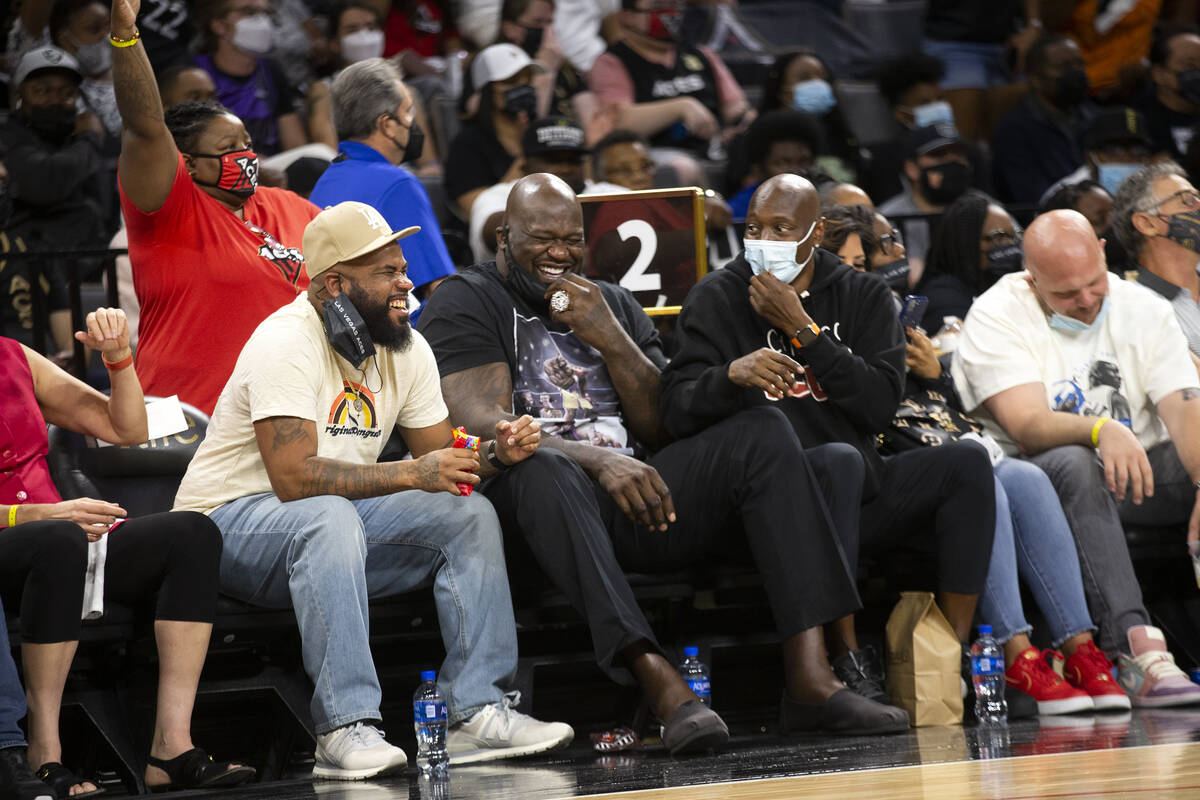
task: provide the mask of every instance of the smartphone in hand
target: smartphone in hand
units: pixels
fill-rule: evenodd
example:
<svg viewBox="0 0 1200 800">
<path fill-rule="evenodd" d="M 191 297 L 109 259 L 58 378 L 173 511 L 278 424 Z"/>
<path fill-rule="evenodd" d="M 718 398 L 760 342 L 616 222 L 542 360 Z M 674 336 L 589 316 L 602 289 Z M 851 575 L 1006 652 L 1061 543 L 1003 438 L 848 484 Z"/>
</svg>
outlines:
<svg viewBox="0 0 1200 800">
<path fill-rule="evenodd" d="M 921 295 L 907 295 L 904 300 L 899 315 L 900 322 L 904 329 L 913 328 L 919 328 L 929 303 L 928 297 Z"/>
</svg>

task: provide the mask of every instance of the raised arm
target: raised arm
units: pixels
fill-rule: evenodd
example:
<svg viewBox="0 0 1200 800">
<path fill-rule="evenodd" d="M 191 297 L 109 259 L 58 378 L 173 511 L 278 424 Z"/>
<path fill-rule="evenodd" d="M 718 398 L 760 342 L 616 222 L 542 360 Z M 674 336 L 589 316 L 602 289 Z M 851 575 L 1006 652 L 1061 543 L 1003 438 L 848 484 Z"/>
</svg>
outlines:
<svg viewBox="0 0 1200 800">
<path fill-rule="evenodd" d="M 162 105 L 152 68 L 140 41 L 130 47 L 113 47 L 113 79 L 117 105 L 123 122 L 122 147 L 118 164 L 121 184 L 129 198 L 139 210 L 148 213 L 158 210 L 165 202 L 173 184 L 178 162 L 178 152 L 164 120 Z M 113 0 L 111 16 L 112 35 L 122 40 L 130 40 L 135 34 L 140 0 Z"/>
</svg>

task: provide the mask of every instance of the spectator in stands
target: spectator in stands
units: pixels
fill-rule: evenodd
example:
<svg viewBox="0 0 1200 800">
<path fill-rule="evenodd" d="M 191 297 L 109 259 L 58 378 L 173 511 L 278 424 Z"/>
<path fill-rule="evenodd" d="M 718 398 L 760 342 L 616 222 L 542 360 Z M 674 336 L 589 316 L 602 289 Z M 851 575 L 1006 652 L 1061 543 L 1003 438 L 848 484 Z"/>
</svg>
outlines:
<svg viewBox="0 0 1200 800">
<path fill-rule="evenodd" d="M 198 66 L 187 64 L 177 64 L 168 68 L 159 75 L 158 86 L 164 110 L 183 102 L 201 102 L 216 101 L 216 85 L 208 72 Z"/>
<path fill-rule="evenodd" d="M 582 76 L 565 58 L 557 40 L 554 26 L 555 0 L 504 0 L 501 9 L 501 17 L 498 36 L 494 43 L 508 42 L 522 48 L 529 57 L 542 65 L 545 69 L 534 77 L 533 84 L 538 96 L 538 117 L 552 113 L 573 119 L 586 128 L 595 112 L 595 101 Z M 580 102 L 585 108 L 579 109 Z"/>
<path fill-rule="evenodd" d="M 270 0 L 273 26 L 272 47 L 267 55 L 278 64 L 290 85 L 301 89 L 313 83 L 319 69 L 323 69 L 329 65 L 331 43 L 326 34 L 325 20 L 314 15 L 314 7 L 322 8 L 304 0 Z"/>
<path fill-rule="evenodd" d="M 1194 26 L 1165 28 L 1156 36 L 1149 53 L 1151 84 L 1136 105 L 1146 117 L 1150 135 L 1157 151 L 1168 153 L 1172 159 L 1178 160 L 1189 151 L 1193 127 L 1200 116 L 1200 30 Z"/>
<path fill-rule="evenodd" d="M 1106 262 L 1109 270 L 1120 276 L 1133 266 L 1126 251 L 1112 225 L 1113 196 L 1102 186 L 1095 181 L 1088 179 L 1077 184 L 1063 187 L 1045 200 L 1038 209 L 1042 213 L 1056 209 L 1071 209 L 1083 214 L 1092 225 L 1097 237 L 1104 242 Z"/>
<path fill-rule="evenodd" d="M 1062 36 L 1045 34 L 1030 47 L 1026 63 L 1030 93 L 999 121 L 993 138 L 994 178 L 999 197 L 1007 202 L 1032 204 L 1037 202 L 1054 182 L 1069 174 L 1083 164 L 1082 139 L 1094 112 L 1087 101 L 1089 84 L 1082 53 L 1075 42 Z"/>
<path fill-rule="evenodd" d="M 806 176 L 817 186 L 822 209 L 826 209 L 841 205 L 863 205 L 870 209 L 874 209 L 874 203 L 864 190 L 855 184 L 847 183 L 840 183 L 835 180 L 828 181 L 818 185 L 811 170 Z"/>
<path fill-rule="evenodd" d="M 154 78 L 141 43 L 114 49 L 115 86 L 125 128 L 119 170 L 122 212 L 126 221 L 134 280 L 141 305 L 137 358 L 146 392 L 162 396 L 176 395 L 209 414 L 247 338 L 264 317 L 305 289 L 308 281 L 299 244 L 304 226 L 318 211 L 311 203 L 283 190 L 257 187 L 258 159 L 242 120 L 217 103 L 186 103 L 176 106 L 164 117 Z M 125 41 L 138 35 L 132 18 L 128 18 L 129 0 L 114 0 L 113 36 Z M 228 313 L 230 292 L 237 296 L 237 314 Z M 198 366 L 195 354 L 205 353 L 205 364 Z"/>
<path fill-rule="evenodd" d="M 779 54 L 763 82 L 759 114 L 782 109 L 790 109 L 811 114 L 820 121 L 826 153 L 815 159 L 816 163 L 836 178 L 843 181 L 854 181 L 860 168 L 860 149 L 856 138 L 850 130 L 841 112 L 836 94 L 831 84 L 834 78 L 824 60 L 813 50 L 804 48 Z"/>
<path fill-rule="evenodd" d="M 452 420 L 473 429 L 486 430 L 521 413 L 537 413 L 548 435 L 533 458 L 483 484 L 482 491 L 494 503 L 509 534 L 523 536 L 543 569 L 590 624 L 597 661 L 611 677 L 627 684 L 632 673 L 664 727 L 663 742 L 673 754 L 723 745 L 729 735 L 723 721 L 700 703 L 666 659 L 621 570 L 670 571 L 714 556 L 752 553 L 764 580 L 784 646 L 786 692 L 782 715 L 785 731 L 820 730 L 836 733 L 891 732 L 908 729 L 907 714 L 846 692 L 827 664 L 819 624 L 851 611 L 859 604 L 834 527 L 823 512 L 825 499 L 857 503 L 854 454 L 828 449 L 822 453 L 832 467 L 850 465 L 827 487 L 814 476 L 818 456 L 808 457 L 778 412 L 768 407 L 736 414 L 694 438 L 669 444 L 658 402 L 660 373 L 666 361 L 658 335 L 630 292 L 608 283 L 595 284 L 581 276 L 584 247 L 582 213 L 574 193 L 559 178 L 538 174 L 520 180 L 511 193 L 501 231 L 499 259 L 458 273 L 436 293 L 419 326 L 436 353 Z M 770 357 L 742 360 L 735 368 L 744 381 L 776 391 Z M 740 520 L 744 535 L 731 542 L 728 521 Z M 549 397 L 539 408 L 530 408 L 532 396 Z"/>
<path fill-rule="evenodd" d="M 642 135 L 626 130 L 615 130 L 596 144 L 593 150 L 593 170 L 598 180 L 618 185 L 630 190 L 647 190 L 654 189 L 655 165 L 651 157 L 649 142 Z"/>
<path fill-rule="evenodd" d="M 1190 546 L 1200 540 L 1196 482 L 1200 475 L 1200 383 L 1178 323 L 1162 298 L 1122 280 L 1109 280 L 1102 249 L 1088 221 L 1075 211 L 1054 210 L 1036 219 L 1025 234 L 1025 273 L 1005 276 L 976 301 L 964 325 L 952 370 L 965 409 L 979 418 L 1010 455 L 1018 451 L 1044 470 L 1056 488 L 1077 544 L 1088 603 L 1099 624 L 1101 648 L 1119 652 L 1119 679 L 1135 706 L 1158 706 L 1200 702 L 1200 690 L 1173 662 L 1161 631 L 1151 626 L 1132 567 L 1121 523 L 1187 525 Z"/>
<path fill-rule="evenodd" d="M 158 75 L 173 65 L 190 62 L 190 45 L 195 35 L 193 3 L 176 0 L 143 0 L 137 22 L 142 41 L 153 69 Z"/>
<path fill-rule="evenodd" d="M 921 325 L 930 334 L 939 330 L 946 316 L 964 319 L 975 298 L 1006 274 L 1022 271 L 1022 229 L 1001 204 L 981 192 L 969 191 L 946 209 L 931 242 L 924 271 L 913 292 L 930 298 Z"/>
<path fill-rule="evenodd" d="M 296 89 L 288 80 L 278 63 L 266 57 L 273 47 L 274 33 L 270 0 L 206 0 L 198 6 L 197 20 L 202 36 L 202 48 L 193 61 L 208 72 L 216 84 L 219 101 L 242 121 L 261 155 L 268 156 L 306 144 L 308 139 L 303 122 L 296 109 L 299 100 Z"/>
<path fill-rule="evenodd" d="M 448 22 L 444 0 L 398 0 L 390 4 L 385 23 L 385 57 L 398 56 L 403 74 L 421 86 L 429 77 L 440 81 L 447 65 L 438 59 L 458 57 L 453 54 L 463 49 L 454 25 Z M 426 90 L 421 88 L 422 95 L 428 97 Z"/>
<path fill-rule="evenodd" d="M 6 645 L 0 653 L 0 796 L 14 800 L 54 800 L 55 796 L 52 790 L 34 776 L 27 760 L 27 742 L 17 722 L 27 714 L 24 692 L 19 680 L 15 663 Z M 0 609 L 0 642 L 8 643 L 8 632 L 2 606 Z"/>
<path fill-rule="evenodd" d="M 436 362 L 425 340 L 409 328 L 406 297 L 412 289 L 399 239 L 417 232 L 415 226 L 395 232 L 371 206 L 348 200 L 321 212 L 305 230 L 304 245 L 314 277 L 308 291 L 267 318 L 249 340 L 221 397 L 207 434 L 179 488 L 176 508 L 204 510 L 220 528 L 224 541 L 221 591 L 258 606 L 295 609 L 306 669 L 315 686 L 310 710 L 318 738 L 313 777 L 353 781 L 404 769 L 405 752 L 385 741 L 377 726 L 381 692 L 368 641 L 368 601 L 432 585 L 446 652 L 438 682 L 448 706 L 448 752 L 454 765 L 522 756 L 567 746 L 574 733 L 565 723 L 542 723 L 514 710 L 520 693 L 510 693 L 517 666 L 517 642 L 498 520 L 483 495 L 463 492 L 503 465 L 522 462 L 538 448 L 540 429 L 530 416 L 489 426 L 479 452 L 451 446 L 452 432 L 437 381 Z M 390 430 L 401 433 L 414 459 L 376 464 Z"/>
<path fill-rule="evenodd" d="M 28 704 L 29 763 L 57 797 L 97 795 L 97 786 L 63 766 L 58 722 L 64 687 L 81 633 L 81 609 L 90 616 L 115 603 L 141 609 L 154 596 L 154 629 L 159 661 L 158 703 L 144 782 L 152 789 L 226 787 L 244 782 L 256 773 L 252 768 L 214 760 L 191 741 L 190 719 L 215 615 L 221 542 L 216 526 L 202 514 L 161 513 L 131 518 L 119 505 L 87 497 L 63 501 L 51 478 L 47 461 L 47 423 L 118 445 L 137 445 L 148 438 L 144 398 L 132 365 L 126 321 L 120 309 L 100 309 L 87 315 L 85 330 L 74 337 L 102 355 L 112 386 L 108 397 L 62 371 L 44 358 L 10 339 L 0 339 L 0 377 L 7 400 L 0 415 L 0 499 L 8 509 L 7 528 L 0 536 L 0 594 L 6 607 L 21 616 L 22 656 Z M 104 566 L 89 576 L 89 560 Z"/>
<path fill-rule="evenodd" d="M 872 271 L 872 257 L 880 252 L 881 244 L 875 230 L 875 214 L 865 206 L 853 205 L 849 206 L 835 206 L 824 212 L 823 217 L 825 221 L 824 231 L 820 244 L 821 248 L 837 255 L 842 262 L 860 271 Z"/>
<path fill-rule="evenodd" d="M 623 0 L 620 15 L 621 39 L 595 60 L 588 80 L 601 108 L 612 116 L 614 126 L 644 134 L 652 142 L 657 163 L 675 166 L 682 185 L 703 185 L 703 178 L 693 158 L 718 157 L 718 152 L 753 121 L 756 115 L 723 61 L 711 51 L 678 42 L 680 15 L 677 0 Z"/>
<path fill-rule="evenodd" d="M 519 154 L 521 138 L 528 125 L 536 117 L 537 91 L 532 87 L 533 73 L 541 68 L 519 47 L 509 44 L 495 44 L 478 53 L 471 64 L 471 78 L 479 93 L 479 107 L 464 124 L 450 146 L 446 164 L 445 187 L 447 195 L 465 218 L 469 217 L 474 200 L 486 187 L 520 178 Z"/>
<path fill-rule="evenodd" d="M 6 166 L 11 214 L 3 230 L 11 238 L 22 242 L 21 248 L 56 250 L 73 247 L 96 247 L 106 242 L 106 207 L 112 191 L 108 190 L 101 152 L 105 134 L 99 119 L 89 111 L 79 111 L 79 89 L 81 77 L 74 57 L 54 47 L 42 47 L 26 52 L 12 76 L 18 107 L 0 127 L 0 149 Z M 8 262 L 4 267 L 2 319 L 4 335 L 19 338 L 23 343 L 33 346 L 31 292 L 41 291 L 50 314 L 49 323 L 56 353 L 72 348 L 67 290 L 68 266 L 57 260 L 40 262 L 41 279 L 35 287 L 28 262 Z"/>
<path fill-rule="evenodd" d="M 910 133 L 913 129 L 941 123 L 954 123 L 953 112 L 939 84 L 946 71 L 940 59 L 921 53 L 915 53 L 888 61 L 880 67 L 877 80 L 880 91 L 888 105 L 894 124 L 887 142 L 872 147 L 861 184 L 871 197 L 878 203 L 904 191 L 903 178 L 903 164 L 908 156 L 907 144 Z M 972 142 L 966 142 L 967 155 L 972 165 L 972 186 L 990 192 L 990 168 L 988 158 L 980 146 Z"/>
<path fill-rule="evenodd" d="M 1139 112 L 1121 105 L 1099 108 L 1083 136 L 1084 163 L 1076 170 L 1053 184 L 1039 200 L 1039 205 L 1046 203 L 1050 197 L 1065 186 L 1089 179 L 1099 183 L 1111 196 L 1115 196 L 1123 180 L 1149 162 L 1156 151 L 1148 132 L 1145 117 Z"/>
<path fill-rule="evenodd" d="M 966 146 L 954 126 L 948 123 L 938 123 L 929 127 L 917 128 L 909 133 L 902 175 L 905 191 L 878 206 L 878 211 L 888 217 L 939 214 L 971 187 L 973 171 Z M 919 279 L 924 265 L 930 238 L 930 224 L 927 218 L 921 217 L 903 222 L 904 238 L 914 276 Z"/>
<path fill-rule="evenodd" d="M 1097 1 L 1093 2 L 1061 3 L 1041 3 L 1046 13 L 1066 17 L 1061 26 L 1048 25 L 1051 29 L 1060 30 L 1077 42 L 1085 60 L 1091 91 L 1103 102 L 1122 100 L 1132 85 L 1144 75 L 1144 62 L 1150 50 L 1155 27 L 1168 5 L 1173 5 L 1191 19 L 1195 19 L 1195 9 L 1187 10 L 1188 3 L 1159 0 L 1126 0 L 1115 6 Z"/>
<path fill-rule="evenodd" d="M 556 0 L 555 33 L 565 57 L 582 75 L 589 73 L 595 61 L 607 48 L 609 40 L 614 40 L 619 34 L 619 13 L 621 9 L 621 0 Z"/>
<path fill-rule="evenodd" d="M 1179 165 L 1168 161 L 1144 167 L 1129 178 L 1117 194 L 1113 209 L 1113 227 L 1127 250 L 1136 260 L 1139 282 L 1156 292 L 1169 302 L 1193 354 L 1200 357 L 1200 275 L 1197 270 L 1200 253 L 1200 227 L 1195 213 L 1200 210 L 1200 195 Z"/>
<path fill-rule="evenodd" d="M 777 110 L 763 114 L 752 123 L 745 136 L 745 147 L 748 154 L 748 172 L 730 183 L 741 189 L 729 199 L 729 205 L 734 218 L 740 220 L 745 218 L 751 196 L 763 181 L 778 174 L 804 174 L 812 167 L 824 150 L 823 133 L 818 119 L 805 111 Z"/>
<path fill-rule="evenodd" d="M 408 274 L 421 301 L 454 269 L 427 193 L 420 180 L 400 165 L 419 160 L 426 136 L 412 113 L 413 101 L 394 63 L 378 57 L 357 62 L 343 70 L 333 84 L 334 118 L 337 122 L 340 156 L 318 180 L 310 198 L 319 208 L 355 199 L 378 210 L 394 229 L 401 229 L 407 221 L 422 227 L 406 246 L 411 259 Z"/>
<path fill-rule="evenodd" d="M 907 253 L 901 232 L 882 214 L 873 212 L 873 232 L 879 244 L 878 252 L 868 254 L 871 271 L 878 273 L 895 293 L 903 293 L 908 290 L 911 270 L 907 258 Z"/>
<path fill-rule="evenodd" d="M 845 507 L 832 500 L 829 505 L 846 550 L 847 563 L 854 569 L 861 554 L 881 554 L 908 542 L 935 552 L 938 604 L 965 650 L 979 593 L 983 590 L 995 519 L 993 479 L 986 453 L 971 443 L 958 443 L 881 458 L 875 450 L 875 438 L 888 427 L 902 396 L 905 348 L 891 293 L 877 278 L 860 274 L 817 246 L 824 233 L 816 190 L 806 179 L 785 173 L 765 181 L 751 201 L 746 228 L 746 251 L 725 267 L 704 277 L 689 293 L 676 328 L 679 350 L 664 373 L 662 393 L 663 419 L 668 433 L 677 437 L 692 435 L 734 414 L 775 401 L 805 447 L 834 443 L 854 446 L 866 475 L 862 495 Z M 850 616 L 837 621 L 828 637 L 835 665 L 846 669 L 862 693 L 882 697 L 882 689 L 858 669 L 862 660 Z M 770 396 L 729 366 L 745 360 L 770 360 L 772 383 L 787 389 Z"/>
</svg>

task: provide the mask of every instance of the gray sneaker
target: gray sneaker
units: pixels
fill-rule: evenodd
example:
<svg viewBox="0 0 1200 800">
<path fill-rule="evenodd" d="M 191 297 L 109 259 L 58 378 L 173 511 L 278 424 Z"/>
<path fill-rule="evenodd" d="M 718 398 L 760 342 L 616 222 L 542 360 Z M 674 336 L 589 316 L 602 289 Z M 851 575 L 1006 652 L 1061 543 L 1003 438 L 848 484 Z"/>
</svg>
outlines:
<svg viewBox="0 0 1200 800">
<path fill-rule="evenodd" d="M 369 724 L 360 721 L 318 736 L 313 777 L 334 780 L 357 780 L 389 774 L 403 770 L 408 765 L 404 751 L 384 740 L 384 732 Z"/>
<path fill-rule="evenodd" d="M 527 756 L 568 747 L 574 737 L 574 731 L 568 724 L 557 722 L 542 722 L 514 710 L 520 700 L 520 692 L 510 692 L 500 702 L 483 707 L 469 719 L 454 726 L 448 731 L 447 746 L 451 765 L 466 764 Z"/>
</svg>

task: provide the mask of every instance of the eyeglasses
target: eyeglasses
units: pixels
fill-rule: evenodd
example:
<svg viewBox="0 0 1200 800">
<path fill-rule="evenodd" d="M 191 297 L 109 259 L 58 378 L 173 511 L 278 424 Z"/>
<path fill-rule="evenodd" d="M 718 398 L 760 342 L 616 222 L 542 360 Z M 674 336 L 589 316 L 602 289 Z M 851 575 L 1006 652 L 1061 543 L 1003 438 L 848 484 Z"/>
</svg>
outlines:
<svg viewBox="0 0 1200 800">
<path fill-rule="evenodd" d="M 1022 242 L 1023 234 L 1020 229 L 1010 230 L 997 229 L 983 234 L 981 238 L 983 243 L 989 248 L 1018 245 Z"/>
<path fill-rule="evenodd" d="M 1200 193 L 1193 189 L 1186 189 L 1173 193 L 1165 198 L 1154 200 L 1152 204 L 1144 205 L 1136 210 L 1147 212 L 1158 208 L 1176 199 L 1180 201 L 1186 211 L 1195 211 L 1200 210 Z"/>
<path fill-rule="evenodd" d="M 901 234 L 898 229 L 893 228 L 889 233 L 880 235 L 878 238 L 880 243 L 880 249 L 886 254 L 892 254 L 895 250 L 897 246 L 903 247 L 903 242 Z"/>
<path fill-rule="evenodd" d="M 655 168 L 654 162 L 650 160 L 646 160 L 636 164 L 624 165 L 606 166 L 606 171 L 610 174 L 633 174 L 645 172 L 652 172 Z"/>
</svg>

